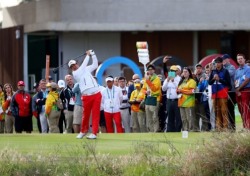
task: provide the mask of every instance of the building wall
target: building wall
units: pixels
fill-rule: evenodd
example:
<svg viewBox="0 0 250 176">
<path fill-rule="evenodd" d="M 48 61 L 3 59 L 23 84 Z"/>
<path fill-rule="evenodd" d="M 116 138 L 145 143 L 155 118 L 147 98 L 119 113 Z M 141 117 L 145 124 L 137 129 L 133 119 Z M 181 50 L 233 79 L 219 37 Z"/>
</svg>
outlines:
<svg viewBox="0 0 250 176">
<path fill-rule="evenodd" d="M 89 49 L 93 49 L 95 51 L 98 58 L 99 63 L 101 63 L 107 59 L 114 56 L 119 56 L 121 55 L 120 46 L 120 33 L 116 32 L 65 32 L 60 34 L 59 45 L 59 50 L 60 54 L 59 55 L 63 56 L 62 59 L 62 63 L 66 63 L 71 59 L 76 57 L 84 53 L 85 53 L 85 51 Z M 122 65 L 119 64 L 115 65 L 106 72 L 114 75 L 121 72 L 121 66 Z M 67 65 L 61 69 L 60 70 L 60 79 L 63 79 L 65 74 L 69 73 L 69 71 Z M 79 61 L 81 60 L 80 58 Z"/>
<path fill-rule="evenodd" d="M 250 5 L 248 0 L 241 0 L 237 1 L 229 0 L 210 1 L 200 0 L 187 0 L 189 1 L 179 0 L 174 1 L 172 0 L 124 0 L 120 1 L 114 0 L 70 0 L 43 0 L 41 1 L 34 1 L 17 6 L 4 9 L 3 14 L 4 19 L 3 23 L 3 27 L 8 27 L 23 24 L 25 32 L 31 32 L 44 30 L 67 31 L 163 31 L 167 30 L 170 31 L 177 30 L 184 31 L 189 30 L 193 31 L 204 30 L 250 30 L 250 24 L 249 19 L 250 13 L 249 9 Z"/>
<path fill-rule="evenodd" d="M 3 84 L 8 83 L 12 84 L 15 90 L 17 89 L 17 82 L 20 80 L 24 80 L 23 67 L 24 63 L 23 54 L 23 27 L 21 26 L 17 26 L 19 27 L 15 27 L 3 29 L 0 30 L 0 80 L 0 84 Z M 16 36 L 16 32 L 18 29 L 20 33 L 19 37 Z"/>
</svg>

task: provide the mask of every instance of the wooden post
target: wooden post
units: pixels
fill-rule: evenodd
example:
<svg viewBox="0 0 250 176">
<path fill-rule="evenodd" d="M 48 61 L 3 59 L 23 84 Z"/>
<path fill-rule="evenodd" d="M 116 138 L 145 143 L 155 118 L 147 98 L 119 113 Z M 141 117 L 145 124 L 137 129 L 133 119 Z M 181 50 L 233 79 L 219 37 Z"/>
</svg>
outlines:
<svg viewBox="0 0 250 176">
<path fill-rule="evenodd" d="M 45 77 L 47 84 L 49 81 L 49 77 L 50 63 L 50 55 L 46 55 L 46 64 Z"/>
</svg>

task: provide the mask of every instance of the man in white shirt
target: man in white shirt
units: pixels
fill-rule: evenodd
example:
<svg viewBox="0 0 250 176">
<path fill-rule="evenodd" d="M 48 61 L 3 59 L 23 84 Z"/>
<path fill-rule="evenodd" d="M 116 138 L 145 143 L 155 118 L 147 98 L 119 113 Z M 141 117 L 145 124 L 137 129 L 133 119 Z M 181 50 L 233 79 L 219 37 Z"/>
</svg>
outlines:
<svg viewBox="0 0 250 176">
<path fill-rule="evenodd" d="M 128 95 L 128 87 L 126 87 L 126 81 L 125 77 L 119 77 L 118 81 L 119 85 L 120 89 L 121 88 L 123 96 L 122 105 L 121 103 L 120 110 L 121 114 L 122 122 L 125 132 L 125 133 L 129 133 L 130 131 L 131 116 L 129 112 L 130 103 L 129 105 L 128 100 L 129 100 Z"/>
<path fill-rule="evenodd" d="M 91 112 L 92 114 L 92 133 L 86 138 L 91 139 L 96 139 L 96 136 L 98 132 L 99 126 L 100 114 L 101 98 L 102 96 L 100 92 L 99 87 L 96 81 L 92 75 L 91 72 L 93 72 L 98 66 L 98 61 L 96 56 L 93 50 L 90 50 L 86 51 L 86 57 L 80 67 L 75 60 L 70 60 L 68 64 L 69 67 L 72 71 L 72 73 L 75 79 L 79 84 L 82 96 L 83 106 L 84 111 L 83 112 L 81 131 L 77 136 L 78 140 L 84 137 L 87 133 L 89 129 L 89 122 Z M 87 66 L 88 63 L 90 58 L 92 58 L 92 64 Z"/>
<path fill-rule="evenodd" d="M 114 79 L 112 76 L 108 76 L 106 79 L 107 86 L 102 92 L 102 105 L 104 109 L 105 120 L 106 122 L 107 133 L 114 133 L 114 130 L 113 121 L 115 122 L 117 133 L 123 133 L 123 130 L 121 120 L 120 106 L 123 100 L 123 96 L 122 91 L 119 87 L 115 86 L 114 85 Z"/>
<path fill-rule="evenodd" d="M 178 96 L 176 90 L 181 79 L 181 77 L 175 73 L 178 69 L 177 66 L 174 65 L 170 67 L 170 73 L 169 71 L 168 76 L 165 80 L 163 84 L 162 89 L 164 91 L 166 91 L 167 105 L 168 118 L 167 119 L 167 127 L 166 131 L 169 132 L 180 132 L 182 127 L 182 123 L 181 119 L 180 112 L 178 105 Z"/>
</svg>

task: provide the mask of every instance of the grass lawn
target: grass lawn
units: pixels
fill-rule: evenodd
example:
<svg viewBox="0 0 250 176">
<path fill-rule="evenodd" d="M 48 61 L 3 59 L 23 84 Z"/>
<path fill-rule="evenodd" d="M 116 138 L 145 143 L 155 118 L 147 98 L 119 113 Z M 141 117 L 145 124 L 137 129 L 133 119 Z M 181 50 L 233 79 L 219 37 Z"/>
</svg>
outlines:
<svg viewBox="0 0 250 176">
<path fill-rule="evenodd" d="M 76 134 L 40 134 L 36 131 L 31 134 L 0 134 L 0 144 L 2 147 L 0 154 L 0 171 L 1 175 L 66 175 L 94 175 L 111 176 L 122 175 L 126 176 L 131 175 L 157 176 L 180 175 L 185 175 L 189 176 L 196 175 L 250 175 L 249 166 L 249 160 L 250 146 L 248 133 L 240 133 L 196 132 L 189 132 L 188 138 L 182 138 L 182 133 L 138 133 L 108 134 L 106 133 L 98 134 L 98 139 L 94 140 L 82 139 L 76 139 Z M 237 125 L 237 131 L 242 129 L 241 119 L 238 115 L 236 119 Z"/>
<path fill-rule="evenodd" d="M 36 119 L 34 119 L 34 132 L 31 134 L 0 134 L 0 147 L 19 151 L 22 153 L 34 153 L 49 154 L 57 152 L 68 154 L 70 150 L 71 151 L 76 151 L 82 149 L 84 145 L 91 145 L 91 147 L 95 147 L 97 153 L 100 154 L 123 155 L 127 155 L 129 154 L 141 145 L 154 145 L 155 147 L 159 147 L 159 151 L 166 152 L 171 150 L 175 148 L 180 154 L 186 151 L 191 148 L 195 148 L 197 145 L 201 145 L 205 142 L 215 136 L 219 133 L 205 132 L 190 132 L 187 139 L 182 138 L 182 133 L 137 133 L 115 134 L 105 134 L 107 133 L 98 134 L 98 140 L 89 140 L 85 138 L 80 140 L 76 138 L 76 134 L 41 134 L 37 133 L 36 123 Z M 236 121 L 237 131 L 242 129 L 242 122 L 240 116 L 236 116 Z M 75 148 L 75 150 L 71 149 Z"/>
<path fill-rule="evenodd" d="M 96 152 L 99 154 L 124 155 L 132 154 L 130 153 L 141 144 L 142 145 L 148 144 L 159 147 L 160 151 L 165 152 L 171 149 L 172 144 L 181 154 L 187 149 L 192 148 L 198 144 L 201 144 L 215 134 L 213 133 L 189 133 L 189 137 L 186 139 L 182 138 L 182 133 L 141 133 L 119 134 L 99 134 L 97 140 L 89 140 L 85 138 L 80 140 L 75 138 L 77 134 L 47 134 L 43 135 L 36 133 L 32 134 L 10 134 L 0 135 L 0 144 L 2 148 L 6 148 L 18 151 L 22 153 L 34 153 L 49 154 L 60 151 L 60 153 L 66 153 L 70 151 L 75 147 L 75 151 L 82 148 L 84 145 L 88 144 L 96 148 Z"/>
</svg>

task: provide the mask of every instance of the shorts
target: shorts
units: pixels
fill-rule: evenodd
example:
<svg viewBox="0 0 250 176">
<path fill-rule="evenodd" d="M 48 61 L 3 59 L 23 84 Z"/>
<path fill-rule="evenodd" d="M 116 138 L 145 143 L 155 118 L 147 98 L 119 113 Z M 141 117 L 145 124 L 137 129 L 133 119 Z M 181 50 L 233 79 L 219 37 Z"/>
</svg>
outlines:
<svg viewBox="0 0 250 176">
<path fill-rule="evenodd" d="M 74 105 L 73 118 L 73 124 L 76 125 L 81 125 L 82 121 L 82 119 L 83 107 L 78 105 Z"/>
<path fill-rule="evenodd" d="M 17 116 L 15 118 L 15 130 L 17 133 L 21 133 L 23 131 L 29 132 L 33 131 L 32 116 L 23 117 Z"/>
</svg>

